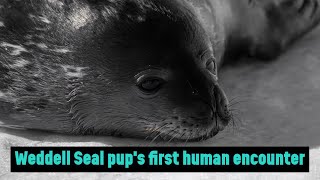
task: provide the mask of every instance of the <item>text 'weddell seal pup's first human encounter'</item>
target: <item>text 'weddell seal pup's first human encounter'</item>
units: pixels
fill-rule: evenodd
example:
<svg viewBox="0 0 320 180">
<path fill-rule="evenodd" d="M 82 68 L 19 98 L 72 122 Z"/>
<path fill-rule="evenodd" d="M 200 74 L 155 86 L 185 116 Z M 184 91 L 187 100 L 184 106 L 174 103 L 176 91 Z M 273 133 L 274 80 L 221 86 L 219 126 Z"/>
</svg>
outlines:
<svg viewBox="0 0 320 180">
<path fill-rule="evenodd" d="M 271 59 L 276 57 L 292 42 L 315 27 L 320 19 L 319 0 L 0 0 L 0 126 L 11 128 L 39 130 L 76 135 L 101 135 L 163 140 L 168 141 L 198 141 L 211 138 L 224 129 L 233 118 L 228 99 L 218 81 L 218 69 L 226 59 L 234 61 L 241 56 L 248 56 L 263 59 Z"/>
</svg>

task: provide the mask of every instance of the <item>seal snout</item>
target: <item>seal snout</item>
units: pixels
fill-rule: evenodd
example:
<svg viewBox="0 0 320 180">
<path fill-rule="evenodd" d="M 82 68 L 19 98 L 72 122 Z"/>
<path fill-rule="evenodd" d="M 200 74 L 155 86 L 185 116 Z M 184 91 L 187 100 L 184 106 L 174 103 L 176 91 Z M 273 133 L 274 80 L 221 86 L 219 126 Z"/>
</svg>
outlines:
<svg viewBox="0 0 320 180">
<path fill-rule="evenodd" d="M 206 116 L 205 120 L 198 121 L 198 118 L 191 118 L 190 121 L 194 121 L 201 124 L 205 131 L 210 131 L 206 138 L 214 137 L 218 132 L 223 130 L 228 124 L 232 118 L 231 112 L 229 108 L 229 102 L 227 97 L 223 89 L 218 83 L 218 78 L 212 69 L 208 69 L 207 65 L 211 63 L 206 62 L 206 66 L 202 66 L 191 76 L 189 76 L 189 80 L 191 88 L 191 91 L 194 97 L 202 102 L 206 107 L 206 113 L 202 113 L 204 109 L 199 106 L 194 106 L 194 110 L 196 115 L 203 115 L 198 117 Z"/>
<path fill-rule="evenodd" d="M 225 93 L 219 85 L 215 85 L 215 95 L 217 107 L 217 113 L 224 126 L 226 126 L 229 122 L 231 120 L 232 116 L 231 112 L 229 108 L 229 102 L 227 97 Z"/>
</svg>

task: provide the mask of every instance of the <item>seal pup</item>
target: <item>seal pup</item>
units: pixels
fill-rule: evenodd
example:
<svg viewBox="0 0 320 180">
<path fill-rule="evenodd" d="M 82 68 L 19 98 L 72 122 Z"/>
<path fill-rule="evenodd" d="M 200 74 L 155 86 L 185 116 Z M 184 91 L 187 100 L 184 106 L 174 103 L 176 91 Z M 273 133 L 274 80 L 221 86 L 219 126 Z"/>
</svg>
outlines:
<svg viewBox="0 0 320 180">
<path fill-rule="evenodd" d="M 227 59 L 231 59 L 243 55 L 248 55 L 268 59 L 275 57 L 292 42 L 317 24 L 320 16 L 317 0 L 223 0 L 46 0 L 1 0 L 0 5 L 0 118 L 2 127 L 49 131 L 68 134 L 97 135 L 105 135 L 171 141 L 197 141 L 211 138 L 224 129 L 232 118 L 227 97 L 218 82 L 218 67 Z"/>
</svg>

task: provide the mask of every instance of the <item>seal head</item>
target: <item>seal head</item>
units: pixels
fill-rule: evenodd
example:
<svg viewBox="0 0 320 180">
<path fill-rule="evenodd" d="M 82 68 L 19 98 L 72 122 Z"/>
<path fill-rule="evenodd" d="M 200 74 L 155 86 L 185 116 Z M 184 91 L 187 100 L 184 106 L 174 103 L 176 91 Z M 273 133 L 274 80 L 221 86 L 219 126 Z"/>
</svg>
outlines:
<svg viewBox="0 0 320 180">
<path fill-rule="evenodd" d="M 0 47 L 0 110 L 2 117 L 3 126 L 50 131 L 74 134 L 107 135 L 139 138 L 185 141 L 203 140 L 214 136 L 226 126 L 231 118 L 227 97 L 218 83 L 217 64 L 215 57 L 215 43 L 206 32 L 192 10 L 183 2 L 167 0 L 162 1 L 138 0 L 108 0 L 104 1 L 84 0 L 70 0 L 66 1 L 50 0 L 35 0 L 15 1 L 5 0 L 0 3 L 1 7 Z"/>
</svg>

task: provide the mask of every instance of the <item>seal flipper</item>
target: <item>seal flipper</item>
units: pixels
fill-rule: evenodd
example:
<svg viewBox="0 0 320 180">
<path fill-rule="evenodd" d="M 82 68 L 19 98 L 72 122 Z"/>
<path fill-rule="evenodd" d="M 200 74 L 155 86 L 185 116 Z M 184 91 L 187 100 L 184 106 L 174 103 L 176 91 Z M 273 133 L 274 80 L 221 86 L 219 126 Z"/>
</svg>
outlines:
<svg viewBox="0 0 320 180">
<path fill-rule="evenodd" d="M 229 48 L 227 53 L 232 54 L 232 50 L 237 50 L 241 49 L 240 55 L 244 54 L 249 56 L 267 60 L 275 58 L 277 56 L 294 41 L 296 40 L 306 33 L 313 29 L 320 21 L 320 0 L 267 0 L 269 1 L 261 0 L 245 0 L 246 5 L 242 4 L 246 9 L 246 11 L 237 12 L 237 16 L 240 16 L 240 20 L 238 17 L 238 23 L 240 22 L 241 26 L 234 29 L 229 38 Z M 236 11 L 237 6 L 232 8 Z"/>
<path fill-rule="evenodd" d="M 271 38 L 267 41 L 265 46 L 257 46 L 256 52 L 251 52 L 259 57 L 263 56 L 273 58 L 278 55 L 291 43 L 296 40 L 316 26 L 320 20 L 320 8 L 319 10 L 320 0 L 273 0 L 268 2 L 264 5 L 268 26 L 267 32 L 270 33 L 266 36 Z"/>
</svg>

